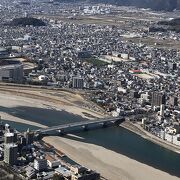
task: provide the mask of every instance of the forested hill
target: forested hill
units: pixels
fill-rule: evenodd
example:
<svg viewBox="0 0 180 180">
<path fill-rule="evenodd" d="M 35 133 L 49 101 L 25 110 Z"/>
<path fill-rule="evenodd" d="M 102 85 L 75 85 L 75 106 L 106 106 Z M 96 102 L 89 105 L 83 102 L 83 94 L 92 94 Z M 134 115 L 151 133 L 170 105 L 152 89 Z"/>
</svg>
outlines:
<svg viewBox="0 0 180 180">
<path fill-rule="evenodd" d="M 180 9 L 180 0 L 55 0 L 58 1 L 64 2 L 77 1 L 84 1 L 98 3 L 104 3 L 120 5 L 133 6 L 135 6 L 143 8 L 150 8 L 154 10 L 162 10 L 171 11 L 175 9 Z"/>
</svg>

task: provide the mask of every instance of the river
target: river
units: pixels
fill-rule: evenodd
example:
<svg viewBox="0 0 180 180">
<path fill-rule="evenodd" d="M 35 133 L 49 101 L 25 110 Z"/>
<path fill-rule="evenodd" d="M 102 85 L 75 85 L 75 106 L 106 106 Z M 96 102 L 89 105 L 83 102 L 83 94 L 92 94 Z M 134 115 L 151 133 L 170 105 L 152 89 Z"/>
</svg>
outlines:
<svg viewBox="0 0 180 180">
<path fill-rule="evenodd" d="M 122 154 L 127 156 L 138 161 L 151 166 L 169 173 L 170 174 L 180 177 L 180 155 L 176 153 L 166 149 L 143 138 L 121 127 L 109 127 L 111 128 L 98 129 L 91 131 L 87 132 L 74 133 L 78 136 L 83 137 L 82 139 L 77 139 L 74 137 L 70 137 L 73 139 L 102 146 L 106 148 Z M 11 108 L 10 109 L 1 107 L 1 111 L 8 113 L 17 117 L 22 118 L 48 126 L 51 126 L 84 120 L 82 117 L 71 114 L 64 111 L 59 111 L 52 109 L 31 108 L 27 107 L 21 107 L 16 107 L 15 109 Z M 36 127 L 27 125 L 20 123 L 16 123 L 7 121 L 3 121 L 11 125 L 13 127 L 20 131 L 24 131 L 28 128 L 32 129 L 36 129 Z M 66 138 L 70 138 L 69 136 Z"/>
</svg>

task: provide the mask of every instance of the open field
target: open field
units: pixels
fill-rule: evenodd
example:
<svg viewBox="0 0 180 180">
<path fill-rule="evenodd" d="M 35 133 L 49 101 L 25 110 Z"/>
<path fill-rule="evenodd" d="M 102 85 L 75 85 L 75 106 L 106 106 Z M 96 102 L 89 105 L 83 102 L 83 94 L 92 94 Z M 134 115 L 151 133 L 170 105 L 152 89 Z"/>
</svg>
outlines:
<svg viewBox="0 0 180 180">
<path fill-rule="evenodd" d="M 115 17 L 111 16 L 113 17 L 103 16 L 105 17 L 95 16 L 78 16 L 74 18 L 70 18 L 65 16 L 58 15 L 60 16 L 53 16 L 47 15 L 46 18 L 50 18 L 55 19 L 59 21 L 70 22 L 68 23 L 83 24 L 91 24 L 108 25 L 123 25 L 124 23 L 124 21 L 121 21 L 119 18 Z M 44 17 L 41 15 L 34 15 L 34 17 Z"/>
<path fill-rule="evenodd" d="M 93 58 L 88 58 L 82 59 L 83 61 L 89 63 L 93 64 L 93 65 L 98 67 L 103 66 L 109 64 L 107 63 L 102 61 L 97 58 L 91 57 Z"/>
<path fill-rule="evenodd" d="M 147 44 L 149 46 L 160 48 L 176 49 L 180 50 L 180 42 L 176 40 L 165 40 L 149 37 L 147 38 L 123 38 L 123 40 L 129 40 L 133 42 L 133 43 L 137 43 L 142 42 L 140 43 Z"/>
</svg>

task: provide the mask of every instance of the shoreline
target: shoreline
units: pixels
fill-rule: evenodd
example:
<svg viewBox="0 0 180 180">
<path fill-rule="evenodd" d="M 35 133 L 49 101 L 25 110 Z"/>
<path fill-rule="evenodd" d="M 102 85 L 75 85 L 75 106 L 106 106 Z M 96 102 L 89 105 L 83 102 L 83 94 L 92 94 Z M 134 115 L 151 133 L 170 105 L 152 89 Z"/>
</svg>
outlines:
<svg viewBox="0 0 180 180">
<path fill-rule="evenodd" d="M 151 134 L 143 129 L 132 123 L 127 121 L 125 121 L 119 125 L 121 126 L 119 127 L 122 127 L 140 136 L 145 139 L 162 147 L 169 150 L 174 152 L 178 154 L 180 154 L 180 147 L 179 147 L 168 142 L 159 138 L 156 136 Z"/>
<path fill-rule="evenodd" d="M 6 122 L 6 121 L 21 123 L 22 124 L 34 126 L 38 128 L 46 128 L 48 127 L 42 124 L 30 121 L 16 117 L 13 116 L 9 114 L 2 112 L 0 112 L 0 114 L 1 118 L 4 118 L 2 119 L 0 119 L 1 121 Z"/>
<path fill-rule="evenodd" d="M 71 158 L 80 164 L 85 166 L 91 169 L 94 169 L 101 173 L 103 177 L 107 178 L 110 180 L 119 180 L 119 176 L 123 180 L 144 180 L 144 176 L 148 175 L 150 176 L 149 180 L 162 178 L 164 180 L 177 180 L 178 178 L 163 171 L 152 167 L 146 164 L 141 163 L 135 160 L 128 158 L 128 157 L 97 145 L 74 141 L 61 137 L 47 137 L 44 139 L 50 139 L 48 143 L 61 150 L 67 154 L 67 156 Z M 66 112 L 70 112 L 73 114 L 78 115 L 82 116 L 84 112 L 86 112 L 93 115 L 97 113 L 93 113 L 87 110 L 81 109 L 79 105 L 73 106 L 73 102 L 74 104 L 77 99 L 79 103 L 81 99 L 82 100 L 79 96 L 75 96 L 74 101 L 70 104 L 65 104 L 73 98 L 68 96 L 70 95 L 62 93 L 62 96 L 58 96 L 55 103 L 50 97 L 50 101 L 48 101 L 50 95 L 45 93 L 41 91 L 37 93 L 35 97 L 32 92 L 31 97 L 24 97 L 24 93 L 23 95 L 19 89 L 19 92 L 15 92 L 15 94 L 6 92 L 0 92 L 0 96 L 2 97 L 2 102 L 3 106 L 6 106 L 10 108 L 17 103 L 17 105 L 24 104 L 30 106 L 35 105 L 35 106 L 47 109 L 50 108 L 58 110 L 65 110 Z M 23 123 L 32 125 L 32 122 L 20 119 L 18 119 L 22 121 L 18 123 Z M 47 98 L 44 100 L 40 99 L 36 99 L 36 96 L 40 94 L 43 98 L 43 96 Z M 11 121 L 18 122 L 15 118 Z M 100 117 L 105 117 L 102 113 Z M 30 101 L 29 105 L 26 103 Z M 72 109 L 74 109 L 73 113 L 72 113 Z M 43 126 L 41 123 L 39 126 Z M 110 179 L 109 177 L 114 177 Z M 137 131 L 134 132 L 137 134 Z M 99 114 L 96 116 L 100 116 Z M 140 136 L 144 138 L 146 137 Z M 64 143 L 62 140 L 64 139 Z M 134 168 L 136 169 L 134 172 Z"/>
<path fill-rule="evenodd" d="M 52 137 L 47 137 L 43 138 L 43 141 L 50 144 L 56 148 L 56 149 L 60 149 L 63 152 L 70 158 L 81 165 L 89 168 L 98 172 L 104 177 L 109 180 L 144 180 L 144 177 L 146 177 L 146 180 L 158 179 L 169 180 L 178 180 L 179 178 L 159 169 L 157 169 L 151 166 L 137 161 L 126 156 L 109 149 L 96 145 L 89 143 L 74 140 L 63 137 L 54 136 L 54 137 L 50 136 Z"/>
<path fill-rule="evenodd" d="M 42 105 L 49 106 L 56 109 L 60 109 L 72 114 L 82 116 L 80 117 L 92 120 L 95 118 L 101 118 L 107 116 L 107 114 L 106 114 L 101 110 L 98 112 L 92 109 L 88 108 L 88 104 L 90 106 L 96 105 L 92 102 L 87 102 L 81 95 L 76 93 L 72 94 L 70 92 L 64 91 L 59 90 L 56 95 L 54 95 L 54 91 L 46 89 L 18 89 L 10 87 L 7 89 L 5 89 L 0 86 L 0 95 L 4 94 L 20 98 L 21 99 L 27 99 L 32 100 L 38 103 L 38 104 L 41 103 Z M 88 116 L 84 115 L 88 113 Z"/>
</svg>

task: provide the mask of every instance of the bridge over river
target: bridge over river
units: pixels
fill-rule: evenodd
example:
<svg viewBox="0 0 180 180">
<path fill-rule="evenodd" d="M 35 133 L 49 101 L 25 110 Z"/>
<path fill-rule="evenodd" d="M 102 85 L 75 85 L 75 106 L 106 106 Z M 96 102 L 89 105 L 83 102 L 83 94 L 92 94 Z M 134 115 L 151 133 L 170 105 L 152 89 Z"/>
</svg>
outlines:
<svg viewBox="0 0 180 180">
<path fill-rule="evenodd" d="M 75 131 L 80 131 L 84 130 L 85 131 L 97 128 L 101 128 L 106 127 L 118 125 L 125 120 L 125 118 L 121 116 L 120 117 L 114 118 L 108 118 L 92 120 L 77 122 L 68 124 L 60 125 L 55 126 L 46 128 L 40 129 L 34 131 L 35 134 L 44 135 L 49 135 L 56 134 L 58 133 L 62 135 L 65 134 Z"/>
</svg>

